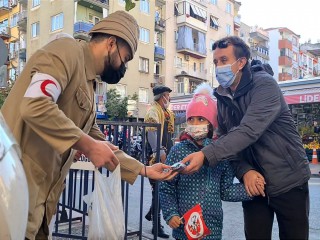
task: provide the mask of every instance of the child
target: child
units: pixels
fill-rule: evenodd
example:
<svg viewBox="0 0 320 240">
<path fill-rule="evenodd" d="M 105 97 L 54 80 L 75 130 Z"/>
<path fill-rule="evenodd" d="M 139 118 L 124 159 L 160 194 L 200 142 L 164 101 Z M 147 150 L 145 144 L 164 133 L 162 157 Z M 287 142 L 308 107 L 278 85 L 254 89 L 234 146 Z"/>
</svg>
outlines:
<svg viewBox="0 0 320 240">
<path fill-rule="evenodd" d="M 234 174 L 229 161 L 223 161 L 213 168 L 204 165 L 198 172 L 191 175 L 178 174 L 173 180 L 161 183 L 160 188 L 160 200 L 163 212 L 163 216 L 167 223 L 173 230 L 172 236 L 176 239 L 182 240 L 187 238 L 184 232 L 184 225 L 181 219 L 182 215 L 198 203 L 200 203 L 203 211 L 203 215 L 205 223 L 212 232 L 203 239 L 221 239 L 222 235 L 223 219 L 222 200 L 235 202 L 238 201 L 251 200 L 245 190 L 244 185 L 239 183 L 233 184 Z M 217 107 L 212 95 L 212 88 L 206 84 L 201 84 L 196 90 L 193 98 L 186 109 L 187 127 L 180 137 L 180 143 L 176 144 L 171 150 L 166 160 L 166 164 L 171 165 L 182 160 L 186 156 L 201 149 L 212 142 L 214 131 L 217 126 Z"/>
</svg>

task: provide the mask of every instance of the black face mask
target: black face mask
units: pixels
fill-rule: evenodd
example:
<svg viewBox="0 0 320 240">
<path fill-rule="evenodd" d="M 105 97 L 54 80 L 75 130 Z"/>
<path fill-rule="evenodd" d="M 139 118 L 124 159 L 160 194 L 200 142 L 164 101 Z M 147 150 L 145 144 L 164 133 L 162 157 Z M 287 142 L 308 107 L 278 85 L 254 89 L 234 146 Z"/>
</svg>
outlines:
<svg viewBox="0 0 320 240">
<path fill-rule="evenodd" d="M 112 66 L 111 65 L 105 70 L 103 72 L 100 76 L 102 81 L 103 81 L 109 84 L 117 84 L 120 80 L 125 75 L 126 69 L 124 62 L 121 62 L 120 68 L 118 70 L 114 70 Z"/>
</svg>

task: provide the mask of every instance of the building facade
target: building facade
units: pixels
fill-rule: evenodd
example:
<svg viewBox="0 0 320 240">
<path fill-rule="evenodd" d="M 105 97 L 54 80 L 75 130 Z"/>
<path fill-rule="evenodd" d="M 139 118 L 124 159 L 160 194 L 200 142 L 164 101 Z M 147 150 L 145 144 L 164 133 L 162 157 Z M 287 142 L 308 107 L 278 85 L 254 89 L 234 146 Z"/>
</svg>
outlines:
<svg viewBox="0 0 320 240">
<path fill-rule="evenodd" d="M 270 39 L 269 43 L 270 47 L 270 59 L 269 63 L 273 69 L 274 73 L 274 78 L 278 81 L 294 80 L 299 78 L 299 42 L 300 36 L 289 29 L 284 27 L 285 28 L 271 28 L 264 30 L 269 33 L 269 37 Z"/>
</svg>

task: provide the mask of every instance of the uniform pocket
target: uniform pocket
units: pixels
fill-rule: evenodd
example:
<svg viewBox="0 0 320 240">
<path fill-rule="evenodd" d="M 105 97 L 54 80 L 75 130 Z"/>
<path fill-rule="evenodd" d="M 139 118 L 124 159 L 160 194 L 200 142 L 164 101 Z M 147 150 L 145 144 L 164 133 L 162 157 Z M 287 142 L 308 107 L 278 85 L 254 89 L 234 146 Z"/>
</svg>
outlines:
<svg viewBox="0 0 320 240">
<path fill-rule="evenodd" d="M 76 93 L 76 97 L 79 108 L 84 110 L 89 111 L 91 106 L 91 103 L 89 98 L 85 92 L 80 86 Z"/>
</svg>

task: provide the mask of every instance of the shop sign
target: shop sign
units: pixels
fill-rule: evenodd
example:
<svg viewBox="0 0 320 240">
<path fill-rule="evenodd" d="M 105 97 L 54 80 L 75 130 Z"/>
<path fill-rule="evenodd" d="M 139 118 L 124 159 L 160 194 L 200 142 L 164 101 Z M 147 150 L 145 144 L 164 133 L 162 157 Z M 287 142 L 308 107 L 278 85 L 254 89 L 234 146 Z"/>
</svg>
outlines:
<svg viewBox="0 0 320 240">
<path fill-rule="evenodd" d="M 188 103 L 174 104 L 171 103 L 170 106 L 171 110 L 174 111 L 186 111 Z"/>
<path fill-rule="evenodd" d="M 320 102 L 320 93 L 315 93 L 311 94 L 304 94 L 290 95 L 284 96 L 287 103 L 290 104 L 307 103 L 309 103 Z"/>
</svg>

